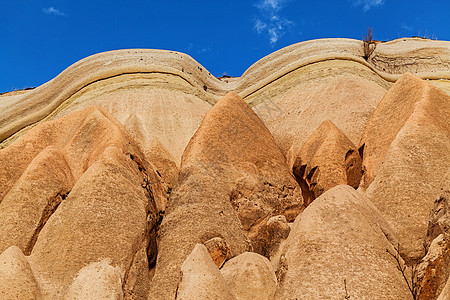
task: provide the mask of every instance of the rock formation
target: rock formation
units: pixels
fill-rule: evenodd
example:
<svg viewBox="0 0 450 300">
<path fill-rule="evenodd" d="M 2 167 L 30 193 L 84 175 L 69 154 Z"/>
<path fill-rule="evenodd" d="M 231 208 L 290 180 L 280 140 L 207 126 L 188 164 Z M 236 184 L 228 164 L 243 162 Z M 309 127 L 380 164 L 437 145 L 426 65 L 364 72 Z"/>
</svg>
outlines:
<svg viewBox="0 0 450 300">
<path fill-rule="evenodd" d="M 362 174 L 361 158 L 355 146 L 332 122 L 327 120 L 322 123 L 306 141 L 303 145 L 294 163 L 293 170 L 295 176 L 297 180 L 302 187 L 304 198 L 306 198 L 308 204 L 329 189 L 337 185 L 346 184 L 358 188 Z"/>
<path fill-rule="evenodd" d="M 245 252 L 228 261 L 225 266 L 220 270 L 230 291 L 235 295 L 236 299 L 241 300 L 259 299 L 264 300 L 269 299 L 273 299 L 277 285 L 277 281 L 275 273 L 268 259 L 258 254 L 250 252 Z"/>
<path fill-rule="evenodd" d="M 68 291 L 64 299 L 112 299 L 116 300 L 123 299 L 122 284 L 122 279 L 120 275 L 120 270 L 111 266 L 107 261 L 102 261 L 93 263 L 81 269 Z"/>
<path fill-rule="evenodd" d="M 411 74 L 404 74 L 385 95 L 376 109 L 368 123 L 361 143 L 363 148 L 363 162 L 366 172 L 363 179 L 363 188 L 370 184 L 365 193 L 381 211 L 399 235 L 402 255 L 409 260 L 417 260 L 425 255 L 423 244 L 427 232 L 428 218 L 433 204 L 438 195 L 440 184 L 450 167 L 450 105 L 449 96 L 435 87 Z"/>
<path fill-rule="evenodd" d="M 364 195 L 348 186 L 341 185 L 330 189 L 312 203 L 295 221 L 291 232 L 279 255 L 279 259 L 273 261 L 277 265 L 279 285 L 275 299 L 295 298 L 300 299 L 334 299 L 343 298 L 348 294 L 351 298 L 360 299 L 385 298 L 406 299 L 409 295 L 408 288 L 401 275 L 396 268 L 395 261 L 385 250 L 392 251 L 395 240 L 392 231 L 379 212 Z"/>
<path fill-rule="evenodd" d="M 259 236 L 259 229 L 274 215 L 284 214 L 291 221 L 302 211 L 303 205 L 300 189 L 285 162 L 270 133 L 258 117 L 236 93 L 229 93 L 209 111 L 184 152 L 177 186 L 171 193 L 164 219 L 161 225 L 159 254 L 150 298 L 166 299 L 174 296 L 177 284 L 180 266 L 196 243 L 204 243 L 212 238 L 219 237 L 225 240 L 230 246 L 231 256 L 253 249 L 250 242 Z"/>
<path fill-rule="evenodd" d="M 303 42 L 279 50 L 253 64 L 240 78 L 216 78 L 187 54 L 170 51 L 144 49 L 111 51 L 90 56 L 72 65 L 51 81 L 34 89 L 0 94 L 0 299 L 329 299 L 449 299 L 450 279 L 449 255 L 450 85 L 450 42 L 410 38 L 373 43 L 373 53 L 365 58 L 363 42 L 349 39 L 326 39 Z"/>
<path fill-rule="evenodd" d="M 181 268 L 180 282 L 177 288 L 175 299 L 218 299 L 231 300 L 235 299 L 229 288 L 227 286 L 225 280 L 217 267 L 212 260 L 206 248 L 203 244 L 197 244 L 192 251 L 192 252 L 186 259 Z"/>
<path fill-rule="evenodd" d="M 39 286 L 33 274 L 33 272 L 27 259 L 19 248 L 15 246 L 11 246 L 0 255 L 0 295 L 2 299 L 37 299 L 41 296 Z"/>
</svg>

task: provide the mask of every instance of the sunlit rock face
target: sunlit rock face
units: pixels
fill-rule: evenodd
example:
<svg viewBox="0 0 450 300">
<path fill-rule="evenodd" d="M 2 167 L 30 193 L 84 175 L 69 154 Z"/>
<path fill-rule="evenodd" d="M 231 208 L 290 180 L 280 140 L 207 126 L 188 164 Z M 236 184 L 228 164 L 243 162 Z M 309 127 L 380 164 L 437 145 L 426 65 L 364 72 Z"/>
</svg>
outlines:
<svg viewBox="0 0 450 300">
<path fill-rule="evenodd" d="M 137 49 L 105 52 L 81 60 L 44 85 L 31 90 L 0 94 L 0 299 L 8 299 L 294 299 L 363 299 L 415 297 L 449 299 L 449 252 L 450 88 L 450 42 L 412 38 L 372 44 L 373 54 L 365 55 L 363 42 L 349 39 L 327 39 L 308 41 L 286 47 L 259 60 L 240 77 L 216 78 L 187 54 L 172 51 Z"/>
</svg>

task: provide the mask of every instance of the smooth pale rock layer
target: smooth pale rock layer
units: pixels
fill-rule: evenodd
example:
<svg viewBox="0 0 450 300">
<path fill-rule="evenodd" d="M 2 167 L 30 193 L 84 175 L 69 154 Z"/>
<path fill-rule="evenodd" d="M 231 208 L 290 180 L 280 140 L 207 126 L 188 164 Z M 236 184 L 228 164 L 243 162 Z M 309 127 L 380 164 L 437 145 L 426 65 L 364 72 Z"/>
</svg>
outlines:
<svg viewBox="0 0 450 300">
<path fill-rule="evenodd" d="M 294 174 L 297 180 L 302 187 L 304 198 L 308 198 L 307 203 L 309 204 L 316 198 L 334 186 L 342 184 L 351 186 L 357 189 L 362 175 L 362 162 L 356 147 L 332 122 L 327 120 L 322 123 L 307 140 L 302 147 L 295 161 L 293 169 Z"/>
<path fill-rule="evenodd" d="M 408 72 L 414 72 L 425 78 L 435 79 L 442 78 L 448 78 L 448 73 L 450 49 L 450 43 L 446 41 L 435 41 L 419 38 L 404 38 L 386 42 L 377 42 L 374 52 L 370 57 L 369 61 L 364 60 L 363 41 L 341 38 L 335 39 L 321 39 L 302 42 L 281 49 L 259 60 L 246 70 L 239 81 L 238 92 L 241 88 L 249 93 L 297 69 L 322 62 L 329 63 L 333 61 L 354 62 L 372 71 L 372 80 L 377 81 L 376 77 L 386 81 L 395 81 L 399 75 Z M 354 70 L 350 70 L 354 75 L 359 74 Z"/>
<path fill-rule="evenodd" d="M 306 141 L 324 121 L 329 120 L 339 128 L 350 140 L 354 145 L 358 144 L 366 124 L 375 108 L 385 93 L 387 88 L 362 76 L 346 75 L 347 70 L 352 70 L 353 66 L 338 62 L 332 62 L 329 70 L 326 67 L 328 63 L 323 63 L 316 65 L 311 65 L 288 74 L 246 98 L 263 121 L 274 136 L 276 142 L 283 154 L 287 157 L 289 166 L 293 166 L 295 157 L 298 157 L 300 149 Z M 364 75 L 364 70 L 361 70 L 361 75 Z"/>
<path fill-rule="evenodd" d="M 370 176 L 376 170 L 375 178 L 365 193 L 379 209 L 397 233 L 400 240 L 400 252 L 405 260 L 410 261 L 419 259 L 425 255 L 424 242 L 427 232 L 428 218 L 434 202 L 438 198 L 440 183 L 450 168 L 450 97 L 430 84 L 410 74 L 405 74 L 392 88 L 381 101 L 366 128 L 365 136 L 360 143 L 364 144 L 363 159 L 367 172 L 364 176 L 366 185 Z"/>
<path fill-rule="evenodd" d="M 13 110 L 7 107 L 0 117 L 0 140 L 4 138 L 26 126 L 40 120 L 62 106 L 66 105 L 69 98 L 77 92 L 83 92 L 93 84 L 108 78 L 115 78 L 125 74 L 137 75 L 142 74 L 167 74 L 171 76 L 180 78 L 196 90 L 204 92 L 204 86 L 210 87 L 206 96 L 208 100 L 215 95 L 223 83 L 214 77 L 188 55 L 177 52 L 160 50 L 140 49 L 128 49 L 126 50 L 111 51 L 90 56 L 72 65 L 51 81 L 25 94 L 21 98 L 16 100 Z M 158 84 L 164 86 L 167 82 L 162 81 Z M 223 96 L 223 91 L 218 93 Z"/>
<path fill-rule="evenodd" d="M 185 300 L 196 299 L 216 299 L 231 300 L 236 299 L 231 292 L 231 291 L 220 271 L 212 260 L 206 248 L 203 244 L 196 244 L 191 253 L 186 259 L 181 268 L 180 282 L 179 283 L 175 299 Z"/>
<path fill-rule="evenodd" d="M 408 299 L 410 295 L 405 281 L 396 267 L 396 262 L 385 250 L 394 251 L 391 242 L 395 244 L 395 238 L 380 213 L 368 199 L 361 193 L 348 186 L 340 185 L 329 190 L 317 199 L 295 220 L 292 230 L 281 251 L 278 266 L 279 287 L 275 299 L 337 299 L 346 297 L 344 282 L 345 279 L 349 297 L 356 299 Z"/>
<path fill-rule="evenodd" d="M 249 300 L 253 299 L 268 300 L 273 299 L 274 297 L 277 285 L 277 278 L 270 262 L 267 258 L 256 253 L 249 252 L 245 252 L 226 262 L 221 271 L 226 283 L 227 287 L 236 298 L 238 300 Z"/>
<path fill-rule="evenodd" d="M 103 261 L 92 263 L 80 270 L 80 271 L 66 294 L 65 299 L 76 300 L 82 299 L 89 300 L 104 299 L 119 300 L 123 299 L 121 273 L 119 269 L 112 267 L 105 259 Z"/>
<path fill-rule="evenodd" d="M 369 60 L 377 70 L 384 71 L 388 70 L 390 73 L 401 74 L 408 72 L 422 73 L 439 72 L 446 73 L 450 65 L 449 56 L 450 58 L 450 47 L 447 41 L 438 41 L 435 44 L 431 39 L 417 38 L 403 38 L 385 42 L 377 43 L 374 53 Z M 434 49 L 430 48 L 432 44 Z"/>
<path fill-rule="evenodd" d="M 33 272 L 27 259 L 19 248 L 15 246 L 11 246 L 0 254 L 0 299 L 40 299 L 41 295 L 39 286 L 33 274 Z"/>
<path fill-rule="evenodd" d="M 300 189 L 285 163 L 284 158 L 276 146 L 270 133 L 258 117 L 236 93 L 229 93 L 208 112 L 184 153 L 177 186 L 170 195 L 166 212 L 159 235 L 158 258 L 149 299 L 166 299 L 174 297 L 179 274 L 179 268 L 195 244 L 205 242 L 212 238 L 219 237 L 225 240 L 230 246 L 231 255 L 235 256 L 252 248 L 248 240 L 258 235 L 259 228 L 272 216 L 282 214 L 291 220 L 303 209 L 303 204 Z"/>
</svg>

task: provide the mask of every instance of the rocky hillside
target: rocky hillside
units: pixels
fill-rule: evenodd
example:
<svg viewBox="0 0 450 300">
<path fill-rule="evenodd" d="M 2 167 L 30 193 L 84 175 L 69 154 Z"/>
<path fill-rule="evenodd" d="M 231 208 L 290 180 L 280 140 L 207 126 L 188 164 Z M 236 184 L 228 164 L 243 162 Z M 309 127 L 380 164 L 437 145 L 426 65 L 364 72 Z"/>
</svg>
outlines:
<svg viewBox="0 0 450 300">
<path fill-rule="evenodd" d="M 346 39 L 325 39 L 299 43 L 274 52 L 251 66 L 240 78 L 216 78 L 188 55 L 171 51 L 136 49 L 99 53 L 75 63 L 52 80 L 30 91 L 0 94 L 0 299 L 446 299 L 450 297 L 450 42 L 412 38 L 365 45 L 361 41 Z"/>
</svg>

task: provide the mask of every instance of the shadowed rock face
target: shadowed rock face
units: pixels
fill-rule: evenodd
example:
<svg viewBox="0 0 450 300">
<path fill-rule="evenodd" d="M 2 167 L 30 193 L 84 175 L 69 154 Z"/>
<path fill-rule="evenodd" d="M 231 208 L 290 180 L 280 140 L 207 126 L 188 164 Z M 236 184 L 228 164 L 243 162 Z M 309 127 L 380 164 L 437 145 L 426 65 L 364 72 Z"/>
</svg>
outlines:
<svg viewBox="0 0 450 300">
<path fill-rule="evenodd" d="M 53 80 L 35 89 L 0 95 L 0 299 L 188 299 L 195 298 L 252 299 L 371 299 L 384 298 L 407 299 L 417 292 L 420 298 L 449 299 L 448 195 L 450 162 L 450 72 L 450 43 L 411 38 L 376 44 L 372 56 L 364 58 L 363 42 L 349 39 L 324 39 L 295 44 L 275 52 L 255 63 L 239 78 L 216 78 L 186 54 L 170 51 L 140 49 L 113 51 L 94 55 L 72 65 Z M 413 285 L 410 270 L 418 263 Z"/>
</svg>

